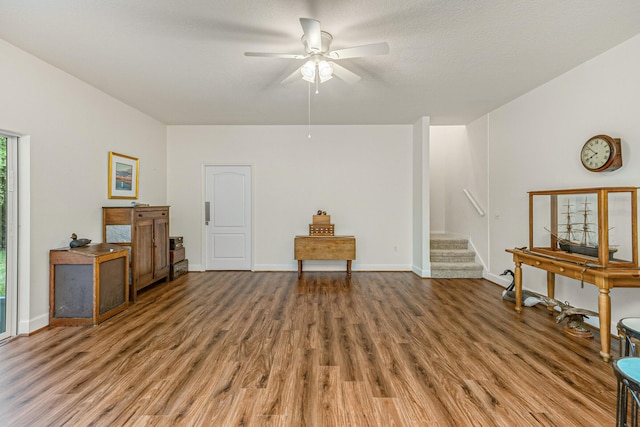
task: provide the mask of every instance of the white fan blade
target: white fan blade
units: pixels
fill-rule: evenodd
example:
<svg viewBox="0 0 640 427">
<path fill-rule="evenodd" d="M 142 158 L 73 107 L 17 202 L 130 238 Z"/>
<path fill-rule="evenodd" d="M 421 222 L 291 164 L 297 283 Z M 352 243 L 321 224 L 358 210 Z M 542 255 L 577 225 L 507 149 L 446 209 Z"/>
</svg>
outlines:
<svg viewBox="0 0 640 427">
<path fill-rule="evenodd" d="M 300 18 L 300 21 L 309 49 L 314 52 L 320 52 L 322 48 L 321 43 L 321 35 L 320 22 L 316 20 L 307 18 Z"/>
<path fill-rule="evenodd" d="M 352 84 L 358 82 L 361 78 L 360 76 L 345 68 L 333 62 L 329 62 L 333 69 L 333 75 L 348 83 L 348 84 Z"/>
<path fill-rule="evenodd" d="M 328 53 L 327 56 L 333 59 L 340 59 L 360 57 L 367 56 L 387 54 L 389 53 L 389 45 L 385 42 L 377 43 L 342 49 L 336 50 Z"/>
<path fill-rule="evenodd" d="M 253 57 L 272 57 L 276 58 L 295 59 L 303 59 L 308 57 L 310 55 L 292 54 L 277 53 L 255 52 L 245 52 L 243 55 Z"/>
<path fill-rule="evenodd" d="M 302 74 L 301 76 L 300 68 L 296 68 L 292 73 L 283 80 L 282 79 L 281 84 L 286 85 L 302 79 Z"/>
</svg>

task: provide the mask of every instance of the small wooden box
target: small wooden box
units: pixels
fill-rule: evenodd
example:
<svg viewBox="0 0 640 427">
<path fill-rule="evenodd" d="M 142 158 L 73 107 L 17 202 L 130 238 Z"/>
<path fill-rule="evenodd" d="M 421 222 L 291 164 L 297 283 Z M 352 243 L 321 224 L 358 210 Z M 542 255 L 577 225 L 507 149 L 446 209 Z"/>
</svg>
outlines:
<svg viewBox="0 0 640 427">
<path fill-rule="evenodd" d="M 185 249 L 186 248 L 182 247 L 178 249 L 170 250 L 170 264 L 174 264 L 185 259 Z"/>
<path fill-rule="evenodd" d="M 188 259 L 184 259 L 184 260 L 178 262 L 170 266 L 170 280 L 172 281 L 188 273 Z"/>
<path fill-rule="evenodd" d="M 309 224 L 309 236 L 334 236 L 334 224 Z"/>
<path fill-rule="evenodd" d="M 179 249 L 183 247 L 183 236 L 170 236 L 169 239 L 170 246 L 170 250 L 172 250 Z"/>
<path fill-rule="evenodd" d="M 329 215 L 313 215 L 313 224 L 330 224 L 331 220 L 331 216 Z"/>
</svg>

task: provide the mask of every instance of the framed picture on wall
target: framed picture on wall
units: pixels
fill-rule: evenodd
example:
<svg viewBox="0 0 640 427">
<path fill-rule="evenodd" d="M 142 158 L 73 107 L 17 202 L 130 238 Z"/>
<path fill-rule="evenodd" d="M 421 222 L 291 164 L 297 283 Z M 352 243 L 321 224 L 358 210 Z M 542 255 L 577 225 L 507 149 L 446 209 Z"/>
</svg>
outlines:
<svg viewBox="0 0 640 427">
<path fill-rule="evenodd" d="M 114 152 L 109 152 L 109 173 L 108 177 L 109 181 L 108 194 L 108 199 L 138 199 L 138 193 L 139 159 Z"/>
</svg>

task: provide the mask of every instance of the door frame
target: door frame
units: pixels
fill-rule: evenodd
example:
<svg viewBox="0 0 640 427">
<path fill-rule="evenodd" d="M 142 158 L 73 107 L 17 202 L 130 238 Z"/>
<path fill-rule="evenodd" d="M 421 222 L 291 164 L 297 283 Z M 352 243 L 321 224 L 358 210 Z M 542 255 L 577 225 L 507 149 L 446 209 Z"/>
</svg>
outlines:
<svg viewBox="0 0 640 427">
<path fill-rule="evenodd" d="M 251 218 L 251 234 L 250 238 L 251 244 L 251 250 L 250 254 L 251 258 L 250 267 L 250 271 L 255 271 L 255 168 L 253 163 L 247 162 L 231 162 L 227 163 L 211 162 L 206 162 L 202 164 L 201 173 L 201 200 L 200 204 L 201 208 L 201 257 L 201 272 L 206 271 L 207 253 L 207 238 L 205 221 L 206 217 L 205 207 L 206 197 L 206 171 L 207 167 L 224 166 L 238 166 L 249 167 L 251 175 L 251 188 L 250 192 L 251 206 L 250 212 Z"/>
</svg>

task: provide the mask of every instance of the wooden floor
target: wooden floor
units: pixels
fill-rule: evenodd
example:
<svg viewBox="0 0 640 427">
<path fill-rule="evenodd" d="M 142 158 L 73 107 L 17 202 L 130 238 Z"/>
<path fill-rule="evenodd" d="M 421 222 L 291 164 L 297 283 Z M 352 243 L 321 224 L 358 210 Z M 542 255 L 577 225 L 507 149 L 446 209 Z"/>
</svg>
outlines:
<svg viewBox="0 0 640 427">
<path fill-rule="evenodd" d="M 208 272 L 191 273 L 171 283 L 159 285 L 141 294 L 137 305 L 96 327 L 57 327 L 0 345 L 0 425 L 19 426 L 349 426 L 606 426 L 615 424 L 616 385 L 611 366 L 600 359 L 598 341 L 568 337 L 543 308 L 525 308 L 521 315 L 516 314 L 511 303 L 501 300 L 501 287 L 478 279 L 421 279 L 411 273 L 355 273 L 349 282 L 343 273 L 305 273 L 300 281 L 295 273 Z"/>
</svg>

